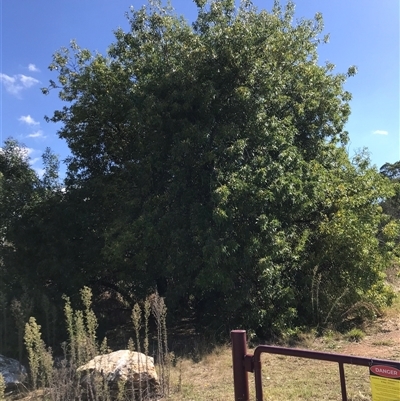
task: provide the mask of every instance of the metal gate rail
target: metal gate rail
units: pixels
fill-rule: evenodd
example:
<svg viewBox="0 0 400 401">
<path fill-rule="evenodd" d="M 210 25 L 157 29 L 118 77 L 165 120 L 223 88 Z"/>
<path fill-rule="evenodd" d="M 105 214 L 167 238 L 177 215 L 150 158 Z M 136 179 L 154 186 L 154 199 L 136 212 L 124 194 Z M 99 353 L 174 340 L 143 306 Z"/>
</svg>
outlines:
<svg viewBox="0 0 400 401">
<path fill-rule="evenodd" d="M 341 387 L 342 401 L 348 401 L 347 397 L 345 377 L 344 364 L 364 366 L 368 367 L 375 363 L 386 364 L 394 363 L 394 361 L 379 359 L 374 359 L 341 354 L 320 352 L 308 350 L 264 345 L 257 346 L 253 355 L 247 354 L 246 330 L 235 330 L 231 332 L 232 347 L 233 367 L 234 383 L 235 401 L 249 401 L 249 395 L 248 372 L 254 373 L 255 379 L 256 401 L 263 401 L 263 396 L 261 370 L 261 354 L 266 353 L 284 355 L 333 362 L 338 362 Z"/>
</svg>

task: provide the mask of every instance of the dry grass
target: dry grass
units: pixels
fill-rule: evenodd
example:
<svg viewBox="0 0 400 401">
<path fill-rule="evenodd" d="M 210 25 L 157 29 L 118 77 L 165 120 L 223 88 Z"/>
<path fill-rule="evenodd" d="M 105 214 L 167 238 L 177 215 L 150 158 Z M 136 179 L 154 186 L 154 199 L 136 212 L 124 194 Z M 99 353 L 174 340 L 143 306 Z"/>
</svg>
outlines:
<svg viewBox="0 0 400 401">
<path fill-rule="evenodd" d="M 293 400 L 342 400 L 340 388 L 339 372 L 337 364 L 323 361 L 315 361 L 302 358 L 298 358 L 272 355 L 264 355 L 262 360 L 264 391 L 264 401 Z M 370 399 L 369 377 L 367 368 L 356 366 L 345 366 L 346 379 L 348 399 L 355 401 Z"/>
<path fill-rule="evenodd" d="M 195 362 L 191 359 L 179 359 L 171 370 L 170 385 L 171 383 L 170 394 L 170 399 L 178 401 L 184 400 L 187 401 L 213 400 L 218 401 L 224 401 L 229 399 L 233 399 L 232 360 L 230 347 L 217 347 L 214 351 L 203 358 L 199 362 Z"/>
<path fill-rule="evenodd" d="M 311 400 L 338 401 L 342 400 L 341 393 L 338 364 L 322 361 L 268 354 L 262 354 L 262 369 L 264 401 L 302 401 Z M 231 350 L 229 346 L 217 348 L 198 362 L 188 359 L 178 360 L 176 364 L 171 370 L 171 388 L 169 399 L 179 401 L 220 401 L 234 400 L 232 362 Z M 322 337 L 317 338 L 314 333 L 300 335 L 298 347 L 303 348 L 386 359 L 400 360 L 400 280 L 397 269 L 396 274 L 392 273 L 391 284 L 399 295 L 392 306 L 383 311 L 383 316 L 368 327 L 366 339 L 362 339 L 357 343 L 346 341 L 345 336 L 337 332 L 327 330 Z M 371 400 L 371 393 L 368 367 L 345 365 L 347 395 L 349 401 L 362 401 Z M 254 376 L 249 374 L 251 400 L 255 400 L 254 381 Z M 249 350 L 250 354 L 255 350 Z"/>
<path fill-rule="evenodd" d="M 341 400 L 340 386 L 338 370 L 338 365 L 334 363 L 315 361 L 299 358 L 265 354 L 262 358 L 263 386 L 264 390 L 264 401 L 303 400 L 323 400 L 332 401 Z M 171 388 L 170 399 L 181 401 L 225 401 L 234 397 L 233 388 L 231 348 L 226 346 L 217 349 L 198 363 L 186 359 L 179 361 L 171 371 Z M 348 397 L 349 401 L 371 400 L 368 368 L 347 365 L 345 368 Z M 249 374 L 251 400 L 255 400 L 253 375 Z"/>
</svg>

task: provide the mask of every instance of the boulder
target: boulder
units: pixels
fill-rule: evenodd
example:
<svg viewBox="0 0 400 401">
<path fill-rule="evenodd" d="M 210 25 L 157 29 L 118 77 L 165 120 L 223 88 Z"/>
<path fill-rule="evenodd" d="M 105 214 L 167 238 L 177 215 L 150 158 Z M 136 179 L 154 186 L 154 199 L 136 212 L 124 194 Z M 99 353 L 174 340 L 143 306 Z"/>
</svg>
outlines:
<svg viewBox="0 0 400 401">
<path fill-rule="evenodd" d="M 147 398 L 154 398 L 159 394 L 160 385 L 154 364 L 153 358 L 140 353 L 127 350 L 121 350 L 104 355 L 97 356 L 84 365 L 79 367 L 76 371 L 82 374 L 81 384 L 89 392 L 93 392 L 103 391 L 105 382 L 107 385 L 112 399 L 116 399 L 119 391 L 123 388 L 127 395 L 138 392 L 140 388 Z M 125 385 L 121 386 L 122 382 Z"/>
<path fill-rule="evenodd" d="M 0 355 L 0 373 L 3 377 L 6 385 L 6 391 L 16 388 L 20 387 L 27 378 L 27 373 L 26 368 L 17 361 L 17 360 Z"/>
</svg>

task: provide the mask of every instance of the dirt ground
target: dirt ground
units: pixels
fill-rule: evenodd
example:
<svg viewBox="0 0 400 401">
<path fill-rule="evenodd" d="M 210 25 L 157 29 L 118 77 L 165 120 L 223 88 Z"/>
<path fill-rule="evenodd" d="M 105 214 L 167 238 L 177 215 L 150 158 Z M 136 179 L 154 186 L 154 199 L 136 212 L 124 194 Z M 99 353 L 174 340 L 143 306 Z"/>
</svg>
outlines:
<svg viewBox="0 0 400 401">
<path fill-rule="evenodd" d="M 360 356 L 383 359 L 400 360 L 400 317 L 391 316 L 378 319 L 374 324 L 366 329 L 366 336 L 358 342 L 353 342 L 343 341 L 338 343 L 338 352 L 341 353 Z"/>
</svg>

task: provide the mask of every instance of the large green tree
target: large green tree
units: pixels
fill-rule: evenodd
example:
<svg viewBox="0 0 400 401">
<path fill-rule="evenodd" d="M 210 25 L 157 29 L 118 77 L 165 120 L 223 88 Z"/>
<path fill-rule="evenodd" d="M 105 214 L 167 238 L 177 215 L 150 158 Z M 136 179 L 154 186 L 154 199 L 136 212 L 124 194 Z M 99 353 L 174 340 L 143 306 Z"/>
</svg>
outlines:
<svg viewBox="0 0 400 401">
<path fill-rule="evenodd" d="M 352 164 L 343 148 L 348 139 L 344 127 L 350 112 L 349 103 L 351 96 L 344 88 L 345 80 L 356 72 L 352 66 L 345 74 L 333 72 L 334 64 L 319 65 L 317 48 L 327 38 L 322 36 L 323 24 L 321 14 L 316 14 L 315 19 L 293 22 L 294 6 L 291 2 L 283 10 L 277 1 L 271 13 L 257 10 L 246 0 L 236 9 L 233 0 L 197 1 L 198 17 L 192 26 L 156 1 L 128 14 L 130 31 L 117 30 L 107 55 L 94 54 L 73 42 L 55 54 L 50 68 L 59 75 L 44 92 L 57 88 L 60 98 L 68 104 L 48 119 L 63 124 L 58 135 L 67 141 L 72 153 L 68 163 L 67 193 L 77 195 L 88 208 L 89 220 L 102 223 L 89 231 L 101 238 L 100 255 L 86 271 L 88 280 L 107 280 L 115 286 L 139 297 L 157 287 L 172 308 L 194 310 L 201 322 L 227 329 L 238 324 L 264 332 L 271 330 L 278 331 L 303 319 L 309 323 L 317 313 L 317 320 L 364 298 L 376 287 L 382 293 L 382 276 L 387 249 L 373 240 L 385 219 L 376 203 L 391 193 L 390 185 L 361 157 Z M 318 276 L 330 284 L 317 294 L 312 293 Z M 347 297 L 340 295 L 346 291 L 352 294 Z M 316 307 L 315 298 L 321 297 Z"/>
</svg>

